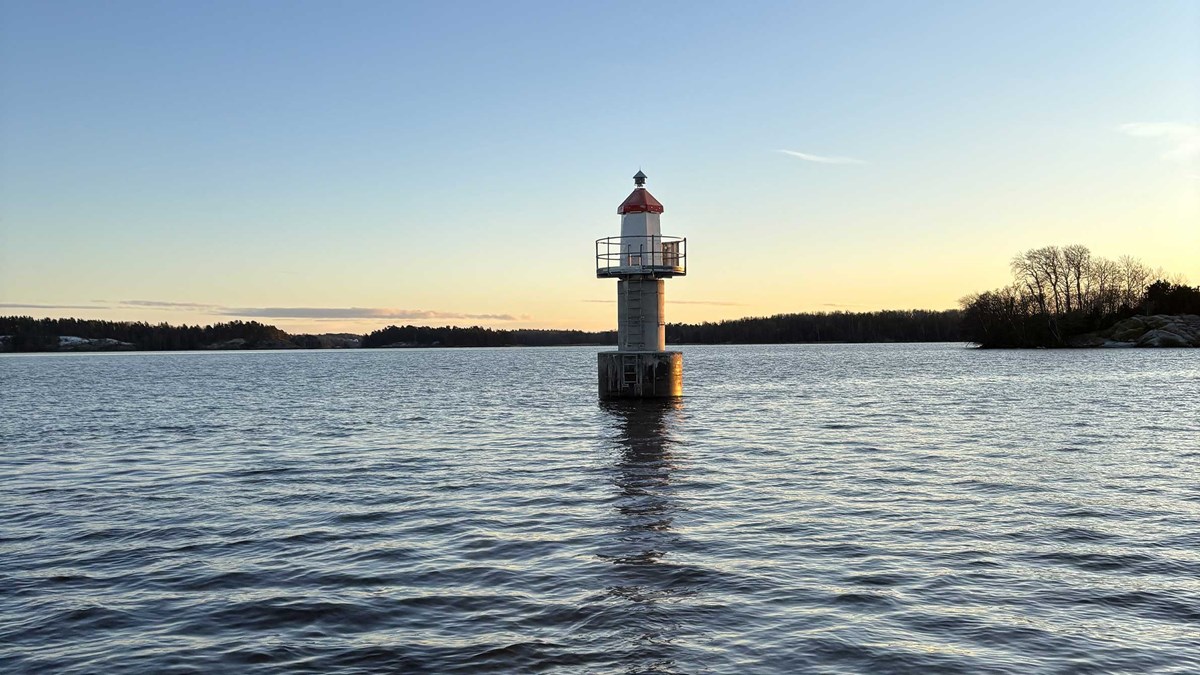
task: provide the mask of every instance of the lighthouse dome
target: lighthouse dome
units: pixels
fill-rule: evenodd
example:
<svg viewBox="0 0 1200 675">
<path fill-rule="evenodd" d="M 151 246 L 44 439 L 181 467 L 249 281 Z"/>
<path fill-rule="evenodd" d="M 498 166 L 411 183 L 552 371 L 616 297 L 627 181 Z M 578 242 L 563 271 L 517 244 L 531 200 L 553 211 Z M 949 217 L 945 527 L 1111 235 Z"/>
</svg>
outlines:
<svg viewBox="0 0 1200 675">
<path fill-rule="evenodd" d="M 644 186 L 647 176 L 639 170 L 634 177 L 635 189 L 618 208 L 617 214 L 622 215 L 636 213 L 651 213 L 658 214 L 663 213 L 664 207 L 657 199 L 652 196 Z"/>
</svg>

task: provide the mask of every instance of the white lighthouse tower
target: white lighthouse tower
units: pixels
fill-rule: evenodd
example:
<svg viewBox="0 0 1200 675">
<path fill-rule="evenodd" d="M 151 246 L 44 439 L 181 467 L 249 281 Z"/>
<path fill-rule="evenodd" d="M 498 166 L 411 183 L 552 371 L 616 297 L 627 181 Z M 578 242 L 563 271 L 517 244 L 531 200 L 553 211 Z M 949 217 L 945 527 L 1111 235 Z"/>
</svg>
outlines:
<svg viewBox="0 0 1200 675">
<path fill-rule="evenodd" d="M 664 208 L 645 188 L 646 176 L 639 170 L 634 177 L 635 189 L 617 209 L 622 219 L 621 236 L 596 240 L 597 277 L 618 279 L 618 350 L 598 353 L 599 393 L 601 398 L 673 397 L 682 395 L 682 353 L 665 350 L 664 278 L 686 275 L 686 238 L 661 235 L 660 218 Z"/>
</svg>

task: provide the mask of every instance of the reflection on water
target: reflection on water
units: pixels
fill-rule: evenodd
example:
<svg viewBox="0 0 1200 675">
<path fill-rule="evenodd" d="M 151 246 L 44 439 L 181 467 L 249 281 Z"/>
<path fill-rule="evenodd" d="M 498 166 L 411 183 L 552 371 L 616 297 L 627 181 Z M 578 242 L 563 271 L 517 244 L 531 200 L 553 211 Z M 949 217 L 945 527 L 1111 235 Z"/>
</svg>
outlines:
<svg viewBox="0 0 1200 675">
<path fill-rule="evenodd" d="M 624 604 L 631 651 L 630 672 L 673 672 L 674 664 L 672 638 L 682 630 L 678 616 L 671 612 L 670 601 L 697 593 L 694 575 L 676 560 L 679 536 L 671 527 L 680 510 L 672 481 L 676 457 L 680 451 L 674 434 L 682 409 L 682 402 L 676 399 L 665 401 L 626 401 L 601 403 L 603 410 L 616 421 L 618 449 L 611 481 L 616 490 L 615 509 L 618 516 L 612 537 L 597 556 L 613 564 L 613 576 L 618 582 L 606 589 L 609 598 Z"/>
<path fill-rule="evenodd" d="M 682 404 L 677 401 L 602 403 L 606 411 L 618 422 L 620 451 L 611 480 L 620 493 L 614 508 L 623 516 L 618 539 L 621 555 L 603 555 L 616 564 L 643 565 L 658 563 L 668 551 L 675 508 L 672 495 L 671 475 L 675 441 L 672 436 L 672 429 Z"/>
</svg>

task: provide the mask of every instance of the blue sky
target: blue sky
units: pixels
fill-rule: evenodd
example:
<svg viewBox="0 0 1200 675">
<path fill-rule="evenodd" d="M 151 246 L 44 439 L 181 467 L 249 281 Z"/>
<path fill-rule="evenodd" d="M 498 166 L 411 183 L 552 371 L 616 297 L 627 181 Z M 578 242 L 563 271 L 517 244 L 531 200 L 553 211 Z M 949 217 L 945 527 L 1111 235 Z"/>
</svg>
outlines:
<svg viewBox="0 0 1200 675">
<path fill-rule="evenodd" d="M 331 311 L 272 312 L 272 322 L 289 329 L 367 329 L 395 321 L 600 328 L 613 324 L 612 283 L 592 278 L 591 240 L 619 232 L 616 211 L 638 167 L 650 175 L 649 189 L 665 204 L 664 231 L 689 237 L 691 274 L 668 285 L 671 320 L 700 320 L 799 310 L 951 307 L 961 295 L 1006 283 L 1008 259 L 1027 247 L 1081 242 L 1109 258 L 1128 253 L 1200 283 L 1200 151 L 1193 148 L 1200 129 L 1200 2 L 758 3 L 68 3 L 0 4 L 0 306 L 5 313 L 204 322 L 270 308 Z"/>
</svg>

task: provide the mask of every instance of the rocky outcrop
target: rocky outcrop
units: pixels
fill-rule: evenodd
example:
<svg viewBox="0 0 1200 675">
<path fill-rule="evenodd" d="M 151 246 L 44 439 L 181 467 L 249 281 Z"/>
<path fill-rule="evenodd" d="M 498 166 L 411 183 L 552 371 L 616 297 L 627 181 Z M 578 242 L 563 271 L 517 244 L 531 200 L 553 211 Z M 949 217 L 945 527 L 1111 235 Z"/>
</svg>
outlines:
<svg viewBox="0 0 1200 675">
<path fill-rule="evenodd" d="M 75 336 L 58 336 L 58 351 L 128 351 L 136 348 L 134 344 L 109 338 L 83 338 Z"/>
<path fill-rule="evenodd" d="M 1080 336 L 1080 340 L 1088 343 L 1080 346 L 1128 347 L 1200 347 L 1200 315 L 1167 315 L 1137 316 L 1126 319 L 1103 331 L 1085 336 Z"/>
</svg>

